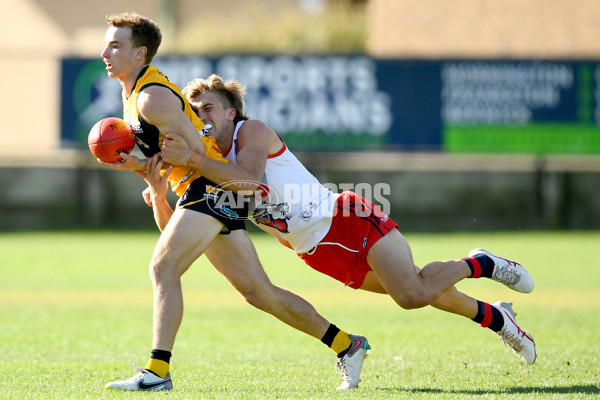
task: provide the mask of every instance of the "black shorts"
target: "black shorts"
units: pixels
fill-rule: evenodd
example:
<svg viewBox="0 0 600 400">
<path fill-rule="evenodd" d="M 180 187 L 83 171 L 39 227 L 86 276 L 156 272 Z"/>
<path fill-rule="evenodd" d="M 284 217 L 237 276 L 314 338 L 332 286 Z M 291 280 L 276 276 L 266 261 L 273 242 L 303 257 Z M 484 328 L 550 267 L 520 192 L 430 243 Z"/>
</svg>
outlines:
<svg viewBox="0 0 600 400">
<path fill-rule="evenodd" d="M 177 208 L 183 208 L 193 210 L 213 217 L 223 223 L 224 227 L 220 234 L 228 234 L 232 231 L 242 229 L 246 229 L 245 225 L 248 215 L 249 202 L 242 196 L 228 190 L 224 190 L 218 185 L 203 176 L 192 181 L 188 188 L 179 200 L 177 204 Z"/>
</svg>

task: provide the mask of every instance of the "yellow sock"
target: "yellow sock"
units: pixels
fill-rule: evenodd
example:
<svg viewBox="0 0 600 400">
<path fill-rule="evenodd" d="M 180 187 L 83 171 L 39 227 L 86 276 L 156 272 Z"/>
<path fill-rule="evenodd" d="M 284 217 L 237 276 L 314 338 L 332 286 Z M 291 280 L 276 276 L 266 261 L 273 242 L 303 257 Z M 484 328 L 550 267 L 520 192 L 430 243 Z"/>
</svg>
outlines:
<svg viewBox="0 0 600 400">
<path fill-rule="evenodd" d="M 151 371 L 157 375 L 162 378 L 165 378 L 166 376 L 169 372 L 169 363 L 168 363 L 164 361 L 152 358 L 150 358 L 145 368 L 146 369 Z"/>
<path fill-rule="evenodd" d="M 351 338 L 347 332 L 340 330 L 335 337 L 332 343 L 331 348 L 336 354 L 338 354 L 349 348 L 352 342 Z"/>
</svg>

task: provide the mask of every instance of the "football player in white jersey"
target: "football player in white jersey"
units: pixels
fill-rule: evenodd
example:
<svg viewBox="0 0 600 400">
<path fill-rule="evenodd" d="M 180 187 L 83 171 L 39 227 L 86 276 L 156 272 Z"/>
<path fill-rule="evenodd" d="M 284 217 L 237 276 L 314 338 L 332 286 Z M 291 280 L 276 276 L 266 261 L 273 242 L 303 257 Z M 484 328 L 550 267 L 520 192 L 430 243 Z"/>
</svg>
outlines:
<svg viewBox="0 0 600 400">
<path fill-rule="evenodd" d="M 475 299 L 457 290 L 454 285 L 463 279 L 485 277 L 495 280 L 518 292 L 527 293 L 533 290 L 533 280 L 527 270 L 518 263 L 495 255 L 483 249 L 474 249 L 465 258 L 430 262 L 421 269 L 414 264 L 411 248 L 393 221 L 373 204 L 352 192 L 332 193 L 321 185 L 291 153 L 279 135 L 262 121 L 250 119 L 244 115 L 243 100 L 244 88 L 236 81 L 223 81 L 218 75 L 212 75 L 207 79 L 196 79 L 186 86 L 183 92 L 205 123 L 213 126 L 208 133 L 215 138 L 221 151 L 230 163 L 218 163 L 191 150 L 175 132 L 168 133 L 161 149 L 161 159 L 173 165 L 183 165 L 198 171 L 213 181 L 224 185 L 230 190 L 254 188 L 262 191 L 261 185 L 277 195 L 272 205 L 284 203 L 289 211 L 284 214 L 269 214 L 269 204 L 264 205 L 250 218 L 260 227 L 274 236 L 283 244 L 291 248 L 311 267 L 330 276 L 351 287 L 390 295 L 401 308 L 412 309 L 430 305 L 439 309 L 469 318 L 496 333 L 525 363 L 532 364 L 537 357 L 533 338 L 517 325 L 511 304 L 500 300 L 493 304 Z M 311 189 L 307 196 L 291 196 L 285 185 Z M 315 181 L 322 189 L 314 190 Z"/>
</svg>

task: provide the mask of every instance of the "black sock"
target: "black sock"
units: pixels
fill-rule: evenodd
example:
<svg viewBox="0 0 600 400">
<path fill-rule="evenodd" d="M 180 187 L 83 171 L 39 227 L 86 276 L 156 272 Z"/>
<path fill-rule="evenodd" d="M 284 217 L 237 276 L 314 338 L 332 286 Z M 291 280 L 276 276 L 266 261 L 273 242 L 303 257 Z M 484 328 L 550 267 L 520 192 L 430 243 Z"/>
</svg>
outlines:
<svg viewBox="0 0 600 400">
<path fill-rule="evenodd" d="M 467 257 L 462 259 L 468 264 L 471 271 L 471 278 L 475 278 L 484 277 L 491 278 L 494 268 L 494 262 L 491 258 L 484 254 L 479 254 L 472 257 Z"/>
<path fill-rule="evenodd" d="M 340 331 L 341 330 L 334 325 L 335 324 L 330 324 L 326 332 L 321 340 L 322 342 L 323 343 L 329 347 L 331 347 L 336 336 Z"/>
<path fill-rule="evenodd" d="M 504 319 L 501 313 L 496 307 L 492 306 L 488 303 L 477 301 L 478 309 L 477 315 L 472 319 L 474 322 L 479 323 L 482 327 L 486 327 L 490 329 L 495 332 L 499 332 L 502 328 L 504 323 Z"/>
<path fill-rule="evenodd" d="M 157 349 L 153 349 L 152 351 L 151 349 L 151 358 L 164 361 L 167 363 L 170 363 L 170 359 L 172 355 L 172 353 L 168 351 L 164 350 Z"/>
</svg>

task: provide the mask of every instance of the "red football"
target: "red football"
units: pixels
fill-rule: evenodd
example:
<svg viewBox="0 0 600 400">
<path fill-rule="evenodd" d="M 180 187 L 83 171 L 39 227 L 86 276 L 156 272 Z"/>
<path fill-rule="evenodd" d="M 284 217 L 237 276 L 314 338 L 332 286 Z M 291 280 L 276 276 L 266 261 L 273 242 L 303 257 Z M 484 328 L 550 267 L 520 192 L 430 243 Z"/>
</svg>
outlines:
<svg viewBox="0 0 600 400">
<path fill-rule="evenodd" d="M 114 117 L 109 117 L 98 121 L 92 128 L 88 136 L 88 143 L 90 150 L 95 157 L 106 162 L 116 162 L 123 161 L 119 153 L 125 153 L 130 154 L 136 144 L 135 135 L 129 124 L 122 119 Z"/>
</svg>

